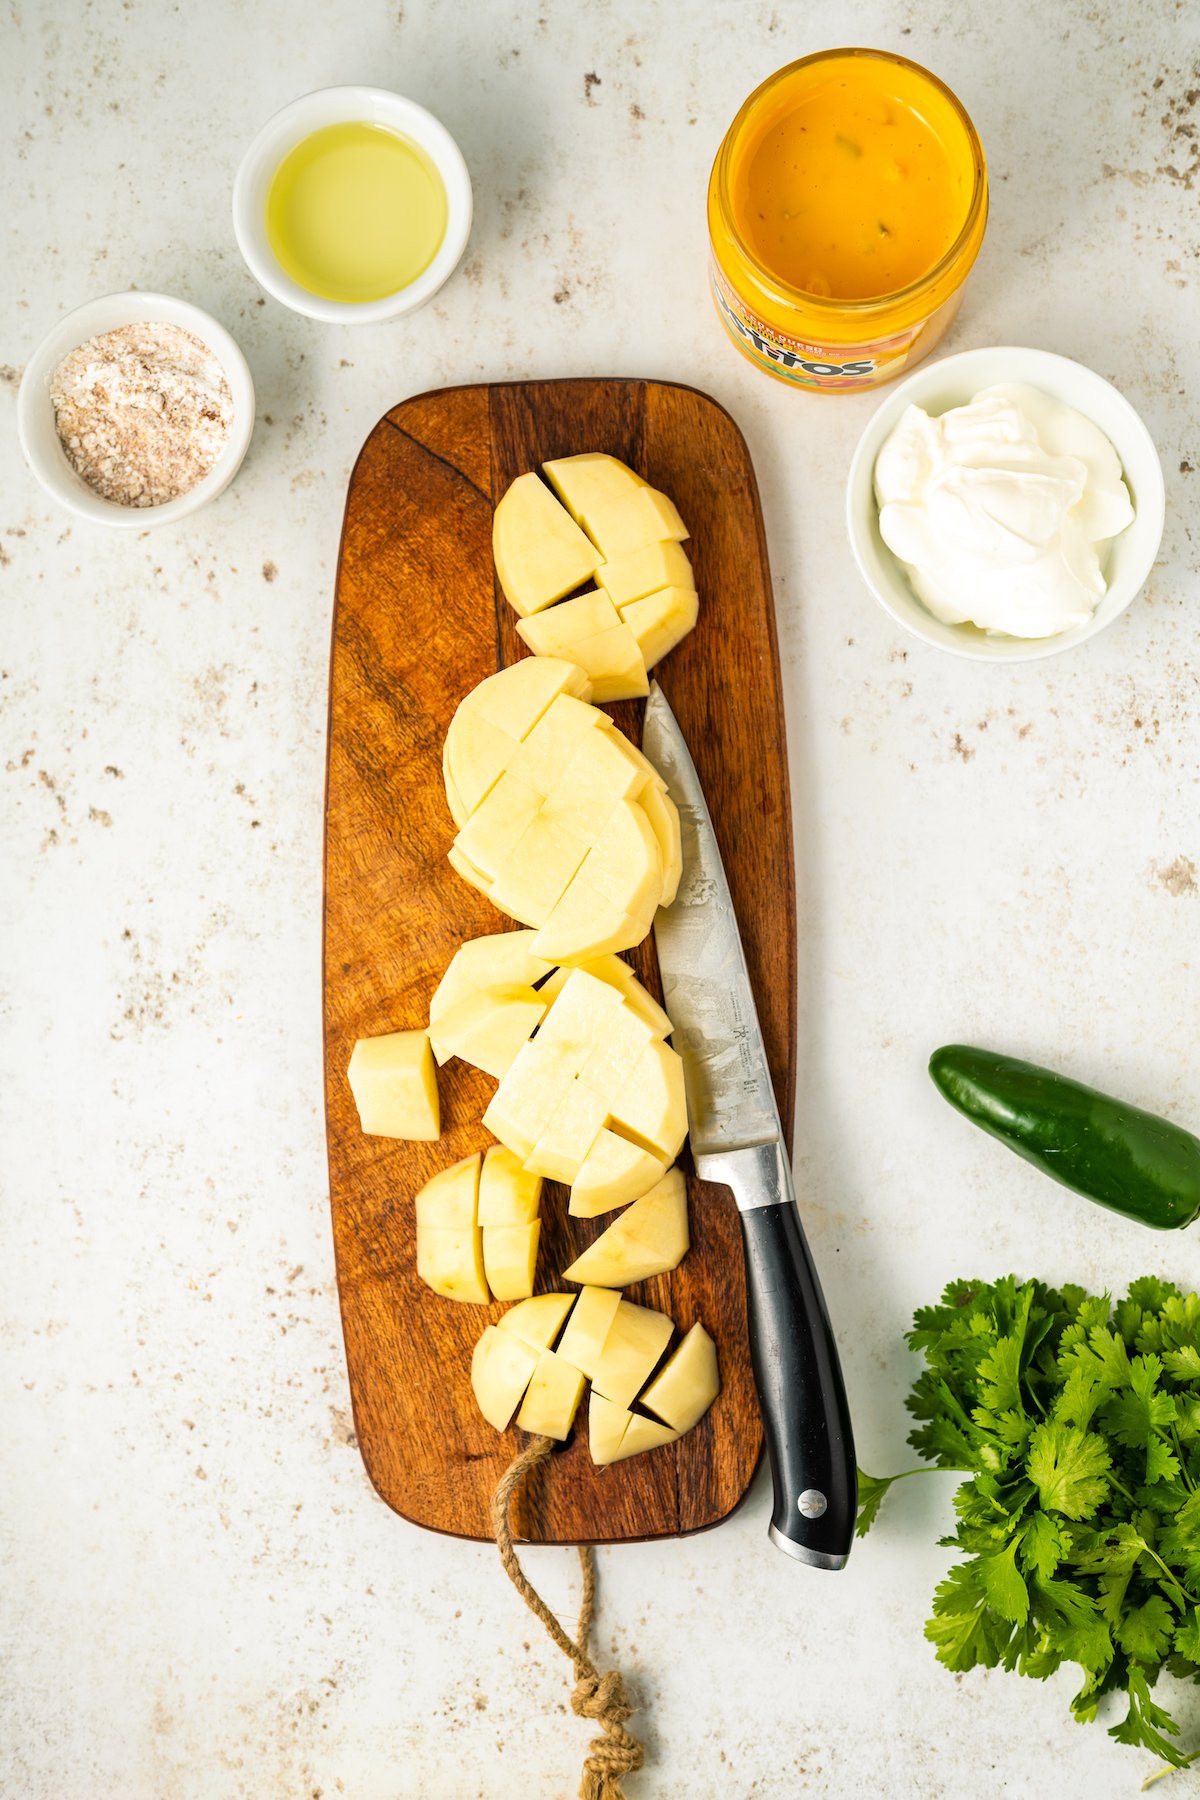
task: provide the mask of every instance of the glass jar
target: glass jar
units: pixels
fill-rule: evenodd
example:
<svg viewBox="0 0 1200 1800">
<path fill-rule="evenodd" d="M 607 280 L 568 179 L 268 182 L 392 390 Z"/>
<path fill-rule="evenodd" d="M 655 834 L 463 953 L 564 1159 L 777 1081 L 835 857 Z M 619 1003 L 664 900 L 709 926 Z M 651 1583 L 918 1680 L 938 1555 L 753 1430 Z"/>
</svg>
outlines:
<svg viewBox="0 0 1200 1800">
<path fill-rule="evenodd" d="M 910 368 L 930 352 L 948 330 L 985 234 L 988 205 L 986 163 L 979 138 L 962 104 L 934 75 L 906 59 L 875 50 L 850 48 L 819 53 L 787 65 L 753 92 L 734 119 L 715 159 L 708 190 L 711 288 L 721 321 L 742 354 L 777 378 L 812 391 L 851 391 L 878 386 Z"/>
</svg>

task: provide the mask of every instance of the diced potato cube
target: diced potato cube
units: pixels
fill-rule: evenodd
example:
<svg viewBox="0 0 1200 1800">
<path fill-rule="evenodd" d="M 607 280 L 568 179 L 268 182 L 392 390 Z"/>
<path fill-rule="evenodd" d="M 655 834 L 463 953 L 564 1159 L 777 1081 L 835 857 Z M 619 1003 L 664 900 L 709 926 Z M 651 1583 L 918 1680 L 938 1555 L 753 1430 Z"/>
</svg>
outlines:
<svg viewBox="0 0 1200 1800">
<path fill-rule="evenodd" d="M 489 899 L 500 909 L 530 925 L 542 925 L 589 853 L 589 841 L 581 839 L 541 812 L 527 826 L 508 853 L 497 872 L 489 890 Z"/>
<path fill-rule="evenodd" d="M 470 994 L 442 1015 L 430 1026 L 430 1040 L 439 1065 L 455 1056 L 500 1080 L 543 1017 L 547 1004 L 529 987 Z"/>
<path fill-rule="evenodd" d="M 672 501 L 662 492 L 643 484 L 635 492 L 610 500 L 592 512 L 589 519 L 589 533 L 603 553 L 602 561 L 612 562 L 657 541 L 686 539 L 689 533 Z"/>
<path fill-rule="evenodd" d="M 427 1031 L 409 1030 L 356 1041 L 348 1068 L 348 1079 L 358 1110 L 361 1128 L 365 1134 L 417 1141 L 436 1141 L 440 1135 L 440 1110 L 435 1066 Z"/>
<path fill-rule="evenodd" d="M 543 796 L 550 794 L 581 743 L 595 732 L 608 732 L 614 729 L 608 717 L 594 706 L 565 693 L 558 696 L 517 747 L 508 765 L 512 772 Z"/>
<path fill-rule="evenodd" d="M 506 772 L 496 783 L 457 835 L 453 847 L 491 882 L 524 832 L 537 816 L 542 804 L 542 797 L 519 777 Z"/>
<path fill-rule="evenodd" d="M 648 1150 L 604 1129 L 599 1134 L 584 1159 L 571 1187 L 569 1213 L 577 1217 L 594 1217 L 639 1199 L 659 1182 L 666 1171 L 666 1162 Z"/>
<path fill-rule="evenodd" d="M 583 701 L 590 700 L 590 685 L 584 671 L 566 660 L 523 658 L 486 678 L 466 695 L 455 716 L 464 711 L 482 717 L 517 741 L 523 740 L 560 694 L 568 694 Z M 449 731 L 452 737 L 456 729 L 453 720 Z"/>
<path fill-rule="evenodd" d="M 585 1156 L 606 1118 L 609 1101 L 577 1078 L 563 1095 L 525 1162 L 528 1169 L 547 1178 L 568 1183 L 573 1180 Z"/>
<path fill-rule="evenodd" d="M 482 1231 L 484 1268 L 487 1281 L 495 1300 L 519 1300 L 532 1295 L 541 1225 L 536 1219 L 532 1223 L 485 1226 Z"/>
<path fill-rule="evenodd" d="M 500 585 L 511 604 L 522 617 L 537 612 L 588 579 L 603 558 L 538 475 L 531 472 L 516 478 L 497 504 L 493 522 L 493 554 Z"/>
<path fill-rule="evenodd" d="M 468 816 L 472 813 L 510 763 L 519 748 L 519 740 L 464 704 L 458 711 L 447 735 L 443 751 L 443 771 L 448 790 L 453 785 Z"/>
<path fill-rule="evenodd" d="M 686 1094 L 682 1062 L 677 1052 L 661 1040 L 654 1040 L 647 1046 L 612 1108 L 611 1123 L 620 1131 L 672 1162 L 677 1156 L 687 1135 Z"/>
<path fill-rule="evenodd" d="M 650 926 L 642 915 L 632 915 L 597 890 L 589 881 L 585 866 L 576 876 L 536 937 L 538 951 L 559 961 L 571 961 L 632 947 L 643 940 Z"/>
<path fill-rule="evenodd" d="M 472 1355 L 471 1376 L 472 1388 L 483 1416 L 499 1431 L 504 1431 L 512 1420 L 537 1365 L 538 1353 L 511 1333 L 505 1333 L 489 1324 L 476 1344 Z"/>
<path fill-rule="evenodd" d="M 647 670 L 651 669 L 694 628 L 698 617 L 698 599 L 694 589 L 676 586 L 663 589 L 625 605 L 620 616 L 634 633 Z"/>
<path fill-rule="evenodd" d="M 692 1327 L 667 1362 L 661 1372 L 642 1395 L 642 1404 L 679 1433 L 687 1432 L 703 1417 L 720 1392 L 720 1383 L 716 1347 L 703 1325 L 697 1322 Z"/>
<path fill-rule="evenodd" d="M 488 1304 L 490 1299 L 482 1258 L 481 1232 L 473 1227 L 448 1227 L 418 1226 L 416 1234 L 416 1262 L 418 1275 L 434 1292 L 454 1301 Z"/>
<path fill-rule="evenodd" d="M 669 794 L 649 784 L 638 797 L 658 841 L 663 863 L 662 891 L 660 905 L 664 907 L 671 905 L 676 897 L 682 873 L 682 855 L 681 832 L 678 810 Z"/>
<path fill-rule="evenodd" d="M 672 1169 L 654 1188 L 633 1203 L 564 1271 L 564 1279 L 601 1286 L 621 1288 L 677 1268 L 689 1248 L 686 1184 L 681 1170 Z M 668 1417 L 668 1423 L 679 1425 L 678 1419 Z"/>
<path fill-rule="evenodd" d="M 640 1414 L 632 1414 L 620 1444 L 618 1460 L 675 1442 L 683 1433 Z"/>
<path fill-rule="evenodd" d="M 415 1220 L 418 1228 L 473 1228 L 477 1222 L 477 1208 L 482 1156 L 476 1153 L 440 1171 L 429 1179 L 415 1196 Z"/>
<path fill-rule="evenodd" d="M 593 1464 L 607 1465 L 620 1460 L 620 1446 L 632 1416 L 629 1410 L 615 1405 L 593 1391 L 589 1401 L 589 1448 Z"/>
<path fill-rule="evenodd" d="M 652 543 L 602 565 L 596 573 L 596 582 L 608 593 L 617 609 L 665 587 L 694 587 L 695 583 L 691 564 L 679 541 L 667 540 Z"/>
<path fill-rule="evenodd" d="M 464 942 L 452 958 L 430 1001 L 430 1020 L 434 1022 L 462 999 L 481 991 L 530 987 L 550 974 L 553 966 L 530 952 L 533 931 L 517 930 L 486 935 Z"/>
<path fill-rule="evenodd" d="M 588 1372 L 597 1392 L 617 1405 L 630 1406 L 657 1364 L 671 1337 L 673 1329 L 671 1320 L 664 1314 L 620 1299 L 598 1358 Z"/>
<path fill-rule="evenodd" d="M 573 598 L 518 625 L 518 632 L 536 655 L 566 657 L 585 669 L 592 683 L 592 700 L 597 705 L 625 698 L 643 697 L 648 691 L 648 681 L 641 651 L 632 629 L 624 623 L 608 596 L 598 592 Z"/>
<path fill-rule="evenodd" d="M 574 519 L 587 529 L 590 512 L 611 500 L 619 498 L 643 485 L 642 478 L 617 458 L 601 453 L 585 453 L 545 462 L 542 468 Z"/>
<path fill-rule="evenodd" d="M 621 1301 L 618 1291 L 585 1286 L 578 1296 L 559 1345 L 559 1353 L 590 1378 L 599 1364 L 605 1341 L 611 1328 Z"/>
<path fill-rule="evenodd" d="M 557 1352 L 546 1350 L 541 1353 L 517 1417 L 517 1425 L 528 1432 L 561 1440 L 568 1436 L 584 1387 L 585 1377 Z"/>
<path fill-rule="evenodd" d="M 574 1293 L 553 1293 L 535 1296 L 522 1301 L 503 1314 L 499 1322 L 499 1329 L 512 1334 L 537 1351 L 550 1348 L 567 1314 L 575 1301 Z"/>
<path fill-rule="evenodd" d="M 533 1222 L 539 1215 L 542 1186 L 541 1178 L 526 1171 L 518 1158 L 503 1144 L 490 1146 L 484 1157 L 480 1176 L 478 1200 L 478 1222 L 482 1227 Z"/>
</svg>

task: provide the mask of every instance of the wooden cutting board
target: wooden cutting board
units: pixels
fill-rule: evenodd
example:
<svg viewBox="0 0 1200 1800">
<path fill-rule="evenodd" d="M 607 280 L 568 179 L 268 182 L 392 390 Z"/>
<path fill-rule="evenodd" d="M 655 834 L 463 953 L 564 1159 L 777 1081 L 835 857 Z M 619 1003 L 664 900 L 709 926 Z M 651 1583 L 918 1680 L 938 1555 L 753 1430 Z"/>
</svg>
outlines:
<svg viewBox="0 0 1200 1800">
<path fill-rule="evenodd" d="M 547 459 L 592 449 L 616 454 L 675 500 L 688 524 L 701 605 L 698 627 L 657 671 L 697 762 L 726 862 L 789 1142 L 794 1087 L 795 993 L 794 885 L 784 725 L 769 571 L 754 473 L 742 435 L 723 408 L 689 387 L 635 380 L 591 379 L 460 387 L 410 398 L 384 416 L 364 444 L 348 488 L 333 624 L 326 825 L 324 987 L 328 1153 L 337 1272 L 357 1436 L 370 1478 L 387 1504 L 418 1525 L 470 1538 L 490 1538 L 489 1497 L 524 1434 L 499 1435 L 478 1415 L 468 1381 L 471 1350 L 484 1325 L 504 1310 L 451 1303 L 429 1292 L 415 1276 L 413 1194 L 434 1171 L 490 1142 L 479 1121 L 494 1083 L 456 1060 L 440 1071 L 443 1140 L 421 1145 L 363 1136 L 344 1074 L 355 1038 L 426 1025 L 430 994 L 463 939 L 513 927 L 445 861 L 453 830 L 441 785 L 441 744 L 457 703 L 478 681 L 526 653 L 493 573 L 492 506 L 512 480 Z M 676 1445 L 603 1469 L 589 1461 L 584 1405 L 572 1440 L 527 1482 L 516 1520 L 522 1537 L 542 1543 L 610 1542 L 695 1532 L 724 1520 L 744 1496 L 760 1453 L 760 1429 L 747 1349 L 743 1264 L 737 1215 L 728 1190 L 689 1180 L 693 1248 L 677 1272 L 630 1289 L 631 1298 L 667 1311 L 683 1330 L 699 1317 L 717 1341 L 724 1389 L 705 1421 Z M 546 1184 L 538 1290 L 561 1286 L 556 1274 L 611 1220 L 568 1220 L 565 1189 Z M 653 992 L 662 995 L 650 940 L 631 959 Z M 609 709 L 631 737 L 640 736 L 640 702 Z"/>
</svg>

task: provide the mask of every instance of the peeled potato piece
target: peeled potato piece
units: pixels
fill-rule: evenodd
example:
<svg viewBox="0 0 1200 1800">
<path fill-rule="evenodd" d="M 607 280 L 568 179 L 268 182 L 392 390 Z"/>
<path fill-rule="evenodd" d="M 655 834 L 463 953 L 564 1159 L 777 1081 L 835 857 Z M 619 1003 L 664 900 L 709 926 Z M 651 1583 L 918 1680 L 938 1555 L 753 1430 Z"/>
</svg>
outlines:
<svg viewBox="0 0 1200 1800">
<path fill-rule="evenodd" d="M 537 1366 L 538 1352 L 515 1336 L 488 1324 L 474 1348 L 471 1367 L 471 1381 L 476 1400 L 485 1419 L 499 1431 L 507 1430 Z"/>
<path fill-rule="evenodd" d="M 666 907 L 672 904 L 677 894 L 682 872 L 682 856 L 681 833 L 678 811 L 670 795 L 648 785 L 640 797 L 640 802 L 659 843 L 663 866 L 662 888 L 660 905 Z"/>
<path fill-rule="evenodd" d="M 629 1406 L 649 1377 L 670 1340 L 673 1328 L 671 1320 L 666 1315 L 621 1299 L 618 1305 L 598 1357 L 588 1372 L 596 1391 L 617 1405 Z"/>
<path fill-rule="evenodd" d="M 536 655 L 567 657 L 586 671 L 592 683 L 592 699 L 596 705 L 648 694 L 646 667 L 636 638 L 605 593 L 596 592 L 578 596 L 518 624 L 518 633 Z"/>
<path fill-rule="evenodd" d="M 617 1291 L 585 1286 L 577 1297 L 558 1348 L 568 1361 L 590 1378 L 599 1364 L 605 1341 L 612 1326 L 620 1301 L 620 1295 Z"/>
<path fill-rule="evenodd" d="M 435 1292 L 448 1299 L 487 1305 L 490 1299 L 482 1258 L 481 1233 L 474 1227 L 427 1227 L 418 1228 L 416 1236 L 416 1266 L 419 1277 Z"/>
<path fill-rule="evenodd" d="M 543 463 L 544 472 L 574 519 L 587 530 L 590 513 L 610 500 L 619 499 L 643 485 L 642 478 L 618 459 L 603 453 L 590 452 Z"/>
<path fill-rule="evenodd" d="M 493 553 L 499 582 L 510 603 L 522 617 L 535 613 L 586 581 L 604 558 L 536 473 L 531 472 L 517 478 L 497 503 L 493 523 Z"/>
<path fill-rule="evenodd" d="M 574 1293 L 554 1293 L 535 1296 L 522 1301 L 505 1312 L 498 1323 L 498 1328 L 515 1336 L 538 1352 L 551 1347 L 564 1319 L 575 1301 Z"/>
<path fill-rule="evenodd" d="M 675 1442 L 683 1433 L 640 1414 L 632 1414 L 621 1442 L 619 1460 L 639 1453 Z"/>
<path fill-rule="evenodd" d="M 601 1130 L 585 1156 L 571 1185 L 569 1213 L 577 1217 L 594 1217 L 636 1201 L 654 1188 L 664 1175 L 667 1165 L 661 1158 L 605 1128 Z"/>
<path fill-rule="evenodd" d="M 621 1288 L 677 1268 L 689 1248 L 686 1184 L 681 1170 L 673 1169 L 652 1189 L 630 1205 L 563 1273 L 565 1279 L 611 1288 Z"/>
<path fill-rule="evenodd" d="M 528 1432 L 561 1440 L 568 1436 L 585 1384 L 585 1376 L 564 1359 L 560 1352 L 546 1350 L 541 1353 L 517 1416 L 517 1425 Z"/>
<path fill-rule="evenodd" d="M 408 1030 L 356 1041 L 346 1073 L 356 1104 L 363 1133 L 413 1141 L 436 1141 L 440 1135 L 440 1109 L 434 1060 L 426 1031 Z"/>
<path fill-rule="evenodd" d="M 529 1223 L 486 1226 L 482 1229 L 482 1251 L 485 1276 L 495 1300 L 518 1300 L 531 1296 L 533 1292 L 541 1222 L 536 1220 Z"/>
<path fill-rule="evenodd" d="M 499 1143 L 490 1147 L 484 1156 L 479 1179 L 477 1218 L 481 1227 L 530 1223 L 538 1218 L 543 1183 L 540 1178 L 527 1172 L 512 1151 Z"/>
<path fill-rule="evenodd" d="M 686 1093 L 681 1058 L 671 1047 L 658 1039 L 647 1045 L 612 1107 L 612 1122 L 620 1131 L 672 1162 L 680 1151 L 687 1133 Z"/>
<path fill-rule="evenodd" d="M 558 695 L 512 752 L 508 767 L 544 797 L 549 795 L 576 753 L 595 732 L 616 733 L 612 721 L 595 706 L 568 693 Z"/>
<path fill-rule="evenodd" d="M 672 585 L 625 605 L 619 615 L 632 631 L 647 670 L 651 669 L 694 628 L 698 617 L 698 599 L 694 589 Z"/>
<path fill-rule="evenodd" d="M 644 484 L 632 493 L 615 498 L 596 508 L 589 515 L 589 533 L 602 552 L 602 562 L 612 562 L 657 541 L 687 539 L 689 533 L 672 501 L 660 491 Z"/>
<path fill-rule="evenodd" d="M 425 1228 L 465 1229 L 474 1228 L 476 1221 L 482 1157 L 476 1153 L 438 1172 L 427 1181 L 415 1197 L 415 1219 L 418 1232 Z"/>
<path fill-rule="evenodd" d="M 632 1416 L 629 1410 L 615 1405 L 593 1391 L 589 1400 L 589 1448 L 593 1464 L 608 1465 L 621 1459 L 621 1443 Z"/>
<path fill-rule="evenodd" d="M 544 1016 L 546 1004 L 532 988 L 525 987 L 471 994 L 444 1013 L 430 1027 L 430 1041 L 439 1065 L 455 1056 L 500 1080 Z"/>
<path fill-rule="evenodd" d="M 558 961 L 581 960 L 635 946 L 646 937 L 651 927 L 656 906 L 648 903 L 644 886 L 639 897 L 640 903 L 636 911 L 631 911 L 595 884 L 588 864 L 589 858 L 581 868 L 536 935 L 535 946 L 540 953 Z"/>
<path fill-rule="evenodd" d="M 696 1322 L 668 1360 L 661 1372 L 641 1396 L 641 1404 L 680 1434 L 690 1430 L 708 1410 L 720 1392 L 720 1383 L 716 1347 L 703 1325 Z"/>
<path fill-rule="evenodd" d="M 642 984 L 629 964 L 621 957 L 612 952 L 571 965 L 559 965 L 537 991 L 548 1002 L 553 1001 L 575 967 L 617 989 L 629 1008 L 649 1025 L 653 1036 L 670 1037 L 674 1027 L 665 1011 Z"/>
<path fill-rule="evenodd" d="M 524 658 L 483 680 L 462 699 L 451 722 L 443 750 L 443 769 L 449 773 L 468 812 L 474 811 L 522 742 L 561 693 L 586 701 L 590 699 L 590 682 L 578 666 L 557 658 Z"/>
<path fill-rule="evenodd" d="M 634 601 L 665 587 L 695 587 L 692 565 L 678 540 L 665 540 L 647 544 L 636 550 L 602 564 L 595 576 L 597 584 L 607 592 L 618 610 Z"/>
<path fill-rule="evenodd" d="M 454 1005 L 473 994 L 489 990 L 531 987 L 551 973 L 553 965 L 533 955 L 530 949 L 533 933 L 527 929 L 487 935 L 464 942 L 452 958 L 430 1000 L 430 1019 L 433 1024 Z"/>
</svg>

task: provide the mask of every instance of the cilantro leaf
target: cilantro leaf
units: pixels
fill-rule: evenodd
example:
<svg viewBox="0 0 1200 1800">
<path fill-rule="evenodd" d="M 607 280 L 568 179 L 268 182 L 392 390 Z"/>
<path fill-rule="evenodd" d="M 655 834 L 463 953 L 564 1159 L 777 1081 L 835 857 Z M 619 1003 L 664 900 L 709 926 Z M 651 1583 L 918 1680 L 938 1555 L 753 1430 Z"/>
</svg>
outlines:
<svg viewBox="0 0 1200 1800">
<path fill-rule="evenodd" d="M 1200 1381 L 1200 1348 L 1193 1344 L 1188 1344 L 1179 1349 L 1163 1351 L 1163 1361 L 1168 1371 L 1179 1381 Z"/>
<path fill-rule="evenodd" d="M 1014 1536 L 1005 1549 L 979 1557 L 979 1563 L 983 1590 L 989 1605 L 1003 1618 L 1017 1625 L 1024 1624 L 1029 1612 L 1029 1595 L 1027 1586 L 1016 1566 L 1016 1557 L 1020 1539 Z"/>
<path fill-rule="evenodd" d="M 1176 1629 L 1173 1642 L 1175 1651 L 1184 1658 L 1197 1665 L 1200 1673 L 1200 1604 L 1191 1608 L 1189 1614 Z"/>
<path fill-rule="evenodd" d="M 982 1590 L 981 1578 L 976 1564 L 961 1564 L 952 1569 L 935 1591 L 932 1616 L 925 1625 L 925 1637 L 936 1646 L 937 1659 L 955 1672 L 965 1672 L 978 1665 L 994 1667 L 999 1659 L 1010 1629 L 991 1611 Z"/>
<path fill-rule="evenodd" d="M 1151 1750 L 1164 1761 L 1175 1767 L 1184 1767 L 1188 1759 L 1161 1734 L 1164 1730 L 1176 1735 L 1179 1728 L 1166 1712 L 1151 1700 L 1146 1674 L 1135 1664 L 1131 1664 L 1128 1671 L 1129 1712 L 1120 1724 L 1109 1729 L 1109 1735 L 1119 1742 Z"/>
<path fill-rule="evenodd" d="M 1135 1608 L 1127 1610 L 1115 1629 L 1116 1640 L 1128 1657 L 1139 1662 L 1152 1663 L 1160 1660 L 1172 1638 L 1174 1626 L 1174 1614 L 1168 1603 L 1161 1595 L 1155 1594 Z"/>
<path fill-rule="evenodd" d="M 1044 1421 L 1032 1435 L 1027 1466 L 1030 1478 L 1038 1490 L 1042 1506 L 1073 1519 L 1082 1519 L 1093 1513 L 1108 1493 L 1107 1475 L 1112 1461 L 1101 1437 L 1054 1421 Z"/>
<path fill-rule="evenodd" d="M 1061 1523 L 1042 1512 L 1036 1512 L 1026 1526 L 1022 1542 L 1022 1559 L 1027 1569 L 1040 1576 L 1047 1578 L 1052 1576 L 1067 1552 L 1068 1542 L 1065 1530 Z"/>
</svg>

